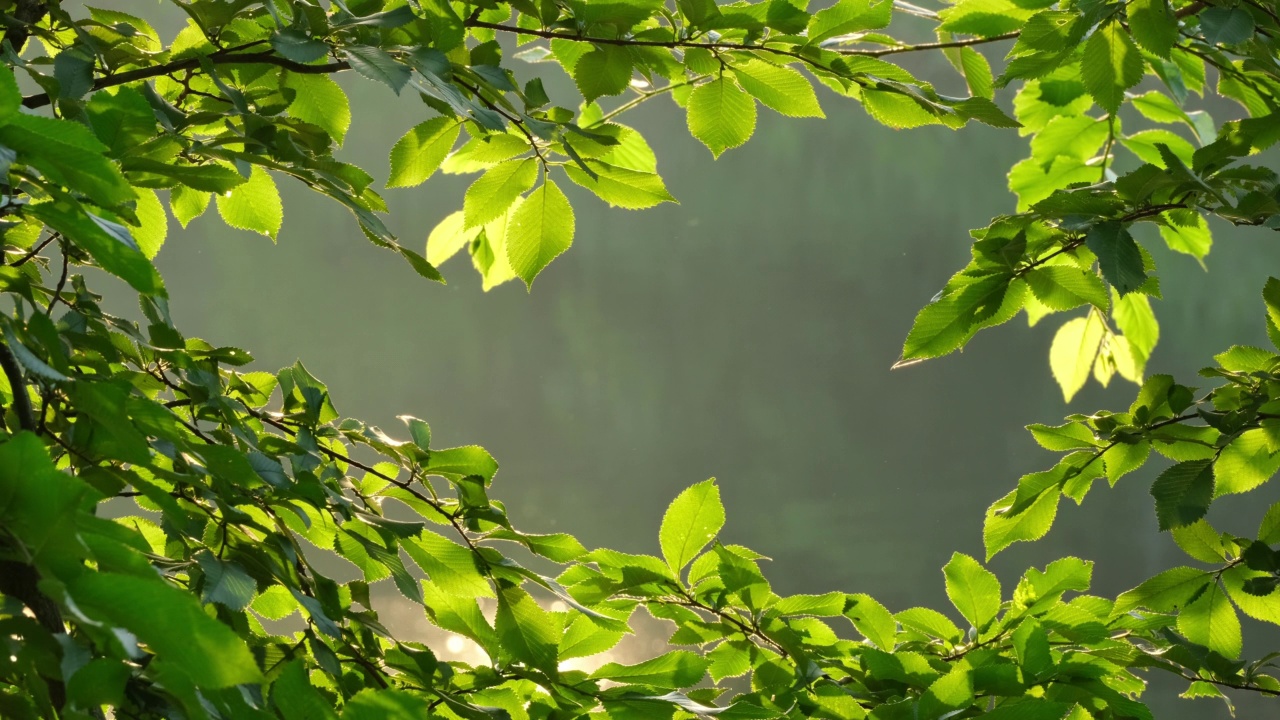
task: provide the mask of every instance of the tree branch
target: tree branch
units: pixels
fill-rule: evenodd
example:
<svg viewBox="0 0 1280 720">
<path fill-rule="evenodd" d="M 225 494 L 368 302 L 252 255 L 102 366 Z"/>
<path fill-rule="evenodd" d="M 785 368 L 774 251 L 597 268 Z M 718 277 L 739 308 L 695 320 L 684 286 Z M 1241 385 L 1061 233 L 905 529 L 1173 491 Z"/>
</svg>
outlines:
<svg viewBox="0 0 1280 720">
<path fill-rule="evenodd" d="M 0 340 L 0 366 L 3 370 L 8 380 L 13 396 L 14 409 L 17 415 L 21 429 L 33 433 L 37 432 L 37 424 L 30 398 L 26 391 L 26 384 L 22 370 L 12 352 L 4 342 Z"/>
<path fill-rule="evenodd" d="M 529 35 L 549 39 L 559 39 L 597 44 L 638 47 L 638 46 L 672 48 L 701 48 L 711 50 L 740 50 L 763 51 L 795 58 L 825 70 L 829 69 L 798 52 L 762 45 L 728 42 L 703 42 L 688 40 L 643 40 L 624 38 L 599 38 L 547 30 L 529 29 L 472 19 L 468 19 L 464 24 L 469 27 L 485 28 L 497 31 Z M 878 57 L 893 54 L 970 46 L 1017 38 L 1021 33 L 1016 31 L 993 37 L 899 46 L 875 50 L 833 49 L 835 53 L 846 56 Z"/>
<path fill-rule="evenodd" d="M 5 16 L 5 28 L 4 40 L 8 40 L 16 53 L 20 54 L 31 33 L 31 27 L 41 21 L 48 12 L 48 3 L 44 0 L 17 0 L 13 12 Z"/>
<path fill-rule="evenodd" d="M 329 74 L 350 69 L 350 65 L 343 60 L 319 65 L 310 65 L 296 62 L 267 51 L 252 53 L 243 53 L 231 51 L 219 51 L 204 57 L 216 65 L 249 64 L 265 64 L 277 66 L 301 74 Z M 93 85 L 94 91 L 123 84 L 167 75 L 184 70 L 197 69 L 201 66 L 200 57 L 193 57 L 154 66 L 140 68 L 98 78 Z M 52 102 L 48 93 L 28 96 L 22 100 L 23 106 L 32 109 L 47 106 Z"/>
</svg>

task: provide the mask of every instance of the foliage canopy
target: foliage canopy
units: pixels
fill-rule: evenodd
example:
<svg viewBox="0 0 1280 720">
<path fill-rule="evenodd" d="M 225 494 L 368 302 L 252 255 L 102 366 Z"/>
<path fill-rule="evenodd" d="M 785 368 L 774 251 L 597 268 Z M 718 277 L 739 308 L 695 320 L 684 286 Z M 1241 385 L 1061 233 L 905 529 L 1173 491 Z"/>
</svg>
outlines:
<svg viewBox="0 0 1280 720">
<path fill-rule="evenodd" d="M 1203 390 L 1143 370 L 1159 336 L 1150 301 L 1163 290 L 1137 224 L 1153 224 L 1169 248 L 1203 260 L 1212 245 L 1207 218 L 1280 229 L 1277 174 L 1253 158 L 1280 139 L 1280 18 L 1271 0 L 962 0 L 934 10 L 895 0 L 842 0 L 820 9 L 800 0 L 718 3 L 708 0 L 171 0 L 190 19 L 167 43 L 146 19 L 103 7 L 72 11 L 53 0 L 1 0 L 5 60 L 0 70 L 0 225 L 5 243 L 0 287 L 12 308 L 0 316 L 0 435 L 0 714 L 7 718 L 672 718 L 676 717 L 1073 720 L 1152 717 L 1140 698 L 1153 671 L 1186 680 L 1186 697 L 1222 697 L 1230 689 L 1280 696 L 1272 655 L 1242 660 L 1244 623 L 1280 623 L 1280 502 L 1251 538 L 1222 533 L 1204 519 L 1215 498 L 1260 491 L 1280 467 L 1280 354 L 1237 345 L 1216 356 Z M 1028 428 L 1038 443 L 1063 457 L 1050 469 L 1025 476 L 986 513 L 987 556 L 1045 535 L 1063 496 L 1081 503 L 1097 479 L 1114 484 L 1158 454 L 1172 461 L 1151 486 L 1157 518 L 1190 558 L 1113 599 L 1088 594 L 1092 564 L 1070 556 L 1029 571 L 1008 590 L 977 559 L 957 553 L 942 571 L 953 609 L 891 612 L 865 593 L 777 596 L 760 569 L 761 554 L 716 540 L 726 518 L 714 480 L 693 485 L 674 500 L 659 527 L 659 556 L 586 549 L 571 536 L 518 530 L 490 491 L 499 465 L 482 447 L 434 448 L 428 423 L 406 415 L 399 438 L 337 411 L 325 386 L 299 363 L 275 373 L 245 370 L 249 353 L 186 336 L 169 317 L 166 286 L 151 261 L 166 239 L 169 214 L 184 226 L 213 207 L 229 225 L 275 238 L 284 221 L 277 180 L 292 177 L 350 210 L 363 234 L 429 280 L 443 281 L 437 266 L 465 251 L 487 288 L 518 278 L 527 285 L 574 241 L 574 213 L 561 186 L 576 183 L 615 207 L 637 210 L 672 201 L 645 138 L 619 120 L 632 107 L 666 95 L 687 112 L 689 131 L 717 157 L 751 138 L 760 106 L 789 117 L 822 117 L 816 82 L 891 128 L 982 123 L 1030 137 L 1030 155 L 1008 174 L 1018 208 L 973 232 L 973 257 L 920 313 L 905 340 L 900 366 L 949 354 L 993 324 L 1083 309 L 1057 330 L 1049 366 L 1068 400 L 1092 377 L 1106 385 L 1116 374 L 1141 386 L 1131 407 Z M 422 100 L 425 119 L 391 147 L 387 187 L 416 187 L 437 172 L 478 174 L 455 211 L 431 232 L 423 253 L 402 244 L 379 219 L 386 207 L 369 172 L 333 158 L 352 122 L 346 94 L 331 76 L 348 70 Z M 426 645 L 396 639 L 372 610 L 369 585 L 388 579 L 439 627 L 477 642 L 487 663 L 443 662 Z M 639 608 L 673 626 L 669 650 L 635 665 L 565 666 L 613 648 Z M 138 292 L 143 322 L 108 313 L 79 267 L 95 267 Z M 960 77 L 925 81 L 893 61 L 911 53 L 942 53 Z M 560 65 L 582 98 L 550 97 L 540 77 L 508 59 Z M 1280 349 L 1280 280 L 1269 280 L 1258 310 Z M 340 556 L 364 579 L 337 583 L 315 560 Z M 132 498 L 127 517 L 100 516 L 104 501 Z M 963 97 L 939 93 L 933 82 L 963 85 Z M 983 46 L 1006 51 L 994 70 Z"/>
</svg>

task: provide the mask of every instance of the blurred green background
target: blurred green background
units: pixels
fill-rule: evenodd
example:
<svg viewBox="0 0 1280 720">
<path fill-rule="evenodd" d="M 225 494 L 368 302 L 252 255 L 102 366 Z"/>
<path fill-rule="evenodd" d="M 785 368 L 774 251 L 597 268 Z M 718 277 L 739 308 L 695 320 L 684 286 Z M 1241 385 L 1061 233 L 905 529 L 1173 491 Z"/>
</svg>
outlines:
<svg viewBox="0 0 1280 720">
<path fill-rule="evenodd" d="M 345 210 L 282 178 L 286 221 L 278 243 L 226 228 L 212 211 L 183 232 L 175 226 L 157 261 L 171 289 L 174 317 L 188 333 L 251 350 L 264 370 L 301 360 L 329 386 L 339 411 L 405 434 L 395 415 L 408 413 L 430 421 L 437 445 L 482 444 L 502 463 L 494 491 L 524 530 L 572 532 L 588 545 L 655 553 L 661 511 L 683 487 L 718 476 L 730 519 L 723 537 L 768 555 L 774 589 L 782 594 L 834 590 L 870 592 L 894 611 L 917 605 L 947 607 L 940 568 L 956 549 L 980 557 L 982 511 L 1024 475 L 1054 462 L 1022 428 L 1073 412 L 1127 406 L 1137 388 L 1118 379 L 1106 391 L 1092 384 L 1068 406 L 1048 372 L 1047 350 L 1061 315 L 1028 330 L 1024 318 L 978 336 L 963 353 L 891 372 L 913 315 L 969 257 L 967 230 L 1015 207 L 1004 174 L 1027 150 L 1017 132 L 974 126 L 957 133 L 937 127 L 895 132 L 871 121 L 857 104 L 819 89 L 827 120 L 790 120 L 762 108 L 755 138 L 717 161 L 684 128 L 684 115 L 668 97 L 652 101 L 626 117 L 659 153 L 659 170 L 681 204 L 640 212 L 610 209 L 584 190 L 563 181 L 578 217 L 574 247 L 541 274 L 530 295 L 517 280 L 484 294 L 464 254 L 443 265 L 447 288 L 420 279 L 399 258 L 368 245 Z M 1149 372 L 1172 372 L 1187 380 L 1229 343 L 1265 344 L 1260 291 L 1267 274 L 1280 274 L 1280 248 L 1270 232 L 1217 226 L 1207 274 L 1193 260 L 1164 251 L 1154 231 L 1140 237 L 1157 258 L 1167 299 L 1155 304 L 1163 328 Z M 991 563 L 1009 588 L 1026 567 L 1070 554 L 1096 561 L 1095 591 L 1113 596 L 1162 569 L 1190 562 L 1157 527 L 1148 488 L 1161 463 L 1111 489 L 1096 488 L 1081 509 L 1064 503 L 1053 531 L 1039 544 L 1014 546 Z M 341 156 L 386 179 L 387 152 L 404 131 L 432 114 L 417 100 L 348 74 L 354 121 Z M 417 189 L 387 191 L 392 229 L 419 251 L 431 227 L 459 206 L 470 177 L 437 176 Z M 1151 698 L 1158 717 L 1227 717 L 1220 704 L 1175 700 L 1169 683 Z M 1211 519 L 1225 528 L 1252 533 L 1263 509 L 1255 503 L 1217 506 Z M 558 71 L 547 75 L 552 98 L 572 91 Z M 1246 635 L 1246 656 L 1275 643 Z M 916 67 L 930 77 L 952 74 L 937 65 Z M 552 68 L 515 65 L 525 78 Z M 421 609 L 398 608 L 397 617 L 421 619 Z M 156 3 L 130 2 L 150 18 Z"/>
</svg>

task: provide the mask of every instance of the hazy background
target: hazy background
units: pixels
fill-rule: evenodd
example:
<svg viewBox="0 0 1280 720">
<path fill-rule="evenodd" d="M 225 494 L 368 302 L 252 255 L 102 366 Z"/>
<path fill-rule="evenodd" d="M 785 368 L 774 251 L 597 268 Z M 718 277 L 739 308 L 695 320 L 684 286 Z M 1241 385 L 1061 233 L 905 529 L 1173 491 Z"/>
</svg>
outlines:
<svg viewBox="0 0 1280 720">
<path fill-rule="evenodd" d="M 282 178 L 286 221 L 278 243 L 225 227 L 212 210 L 184 232 L 175 227 L 157 261 L 171 291 L 174 316 L 188 334 L 249 349 L 264 370 L 301 360 L 329 386 L 339 411 L 405 434 L 395 415 L 409 413 L 431 422 L 436 446 L 481 443 L 502 463 L 493 490 L 524 530 L 572 532 L 586 544 L 655 554 L 661 511 L 683 487 L 718 476 L 729 518 L 723 537 L 773 557 L 767 569 L 777 592 L 868 591 L 895 611 L 918 605 L 947 608 L 940 568 L 957 549 L 981 557 L 982 511 L 1026 473 L 1048 468 L 1056 456 L 1037 448 L 1023 425 L 1059 421 L 1068 412 L 1127 407 L 1137 388 L 1118 379 L 1105 391 L 1092 384 L 1067 407 L 1048 370 L 1047 350 L 1061 315 L 1028 330 L 1024 317 L 978 336 L 963 353 L 891 373 L 913 315 L 970 256 L 967 230 L 1015 207 L 1004 174 L 1027 150 L 1017 132 L 990 128 L 891 130 L 870 121 L 858 104 L 819 89 L 827 120 L 787 120 L 762 107 L 755 138 L 717 161 L 686 132 L 683 113 L 667 98 L 652 101 L 626 117 L 658 151 L 660 171 L 680 204 L 639 212 L 612 209 L 565 180 L 578 219 L 574 247 L 541 274 L 530 295 L 517 280 L 485 294 L 464 253 L 443 266 L 447 288 L 418 278 L 398 257 L 370 246 L 345 210 Z M 1272 232 L 1217 226 L 1207 274 L 1193 260 L 1164 251 L 1152 231 L 1141 236 L 1157 258 L 1168 299 L 1156 303 L 1162 338 L 1148 371 L 1176 373 L 1185 381 L 1231 343 L 1265 344 L 1260 291 L 1267 274 L 1280 274 L 1280 249 Z M 1113 491 L 1098 485 L 1080 510 L 1064 500 L 1055 528 L 1043 542 L 1011 548 L 991 563 L 1009 590 L 1024 568 L 1070 554 L 1096 561 L 1095 591 L 1113 596 L 1166 567 L 1194 563 L 1156 529 L 1148 471 L 1126 477 Z M 421 103 L 347 73 L 355 120 L 340 156 L 385 179 L 387 151 L 405 130 L 432 115 Z M 418 251 L 434 224 L 460 205 L 470 177 L 436 176 L 419 189 L 387 191 L 389 226 Z M 1163 688 L 1149 697 L 1159 717 L 1227 717 L 1220 703 L 1177 701 Z M 1242 534 L 1254 532 L 1265 503 L 1216 508 L 1213 520 Z M 561 80 L 549 84 L 553 98 L 572 87 Z M 135 8 L 151 17 L 157 4 L 131 1 Z M 1246 636 L 1246 654 L 1267 644 Z M 515 65 L 522 78 L 544 69 Z"/>
</svg>

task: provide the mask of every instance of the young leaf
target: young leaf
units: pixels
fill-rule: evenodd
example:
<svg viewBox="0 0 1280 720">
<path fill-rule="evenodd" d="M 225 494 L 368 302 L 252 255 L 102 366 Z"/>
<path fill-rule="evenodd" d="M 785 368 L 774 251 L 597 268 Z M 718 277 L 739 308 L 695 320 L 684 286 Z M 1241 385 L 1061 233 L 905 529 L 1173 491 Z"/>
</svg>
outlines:
<svg viewBox="0 0 1280 720">
<path fill-rule="evenodd" d="M 1096 30 L 1085 45 L 1080 77 L 1089 93 L 1100 106 L 1111 113 L 1115 113 L 1124 99 L 1124 92 L 1138 83 L 1143 77 L 1145 64 L 1140 52 L 1120 23 L 1111 22 Z"/>
<path fill-rule="evenodd" d="M 476 238 L 483 228 L 479 227 L 465 228 L 464 211 L 458 210 L 448 215 L 430 232 L 426 244 L 426 260 L 434 266 L 439 266 Z"/>
<path fill-rule="evenodd" d="M 547 178 L 542 186 L 529 195 L 513 214 L 508 224 L 506 242 L 506 254 L 511 267 L 530 289 L 534 279 L 551 261 L 570 247 L 574 233 L 574 215 L 568 200 L 554 182 Z"/>
<path fill-rule="evenodd" d="M 661 524 L 659 536 L 662 553 L 669 567 L 678 574 L 719 532 L 725 521 L 725 514 L 717 485 L 713 478 L 691 486 L 680 493 L 667 509 Z"/>
<path fill-rule="evenodd" d="M 520 160 L 512 160 L 504 162 L 487 171 L 470 186 L 464 195 L 464 227 L 471 228 L 486 225 L 502 217 L 523 193 L 531 188 L 537 179 L 538 168 L 536 159 L 527 158 Z"/>
<path fill-rule="evenodd" d="M 694 89 L 689 98 L 688 107 L 688 126 L 692 135 L 710 149 L 714 157 L 719 157 L 725 150 L 743 145 L 754 132 L 756 121 L 755 101 L 731 79 L 719 77 Z"/>
<path fill-rule="evenodd" d="M 437 117 L 422 123 L 409 130 L 394 146 L 390 153 L 391 172 L 386 186 L 390 188 L 418 186 L 434 173 L 452 148 L 460 132 L 461 125 L 455 119 L 448 117 Z"/>
<path fill-rule="evenodd" d="M 219 214 L 228 226 L 263 234 L 275 241 L 283 221 L 283 209 L 276 183 L 267 170 L 255 165 L 247 182 L 234 188 L 227 195 L 217 195 L 216 202 Z"/>
<path fill-rule="evenodd" d="M 984 568 L 970 556 L 956 552 L 943 569 L 946 580 L 946 591 L 952 603 L 961 613 L 979 632 L 983 631 L 999 610 L 1001 602 L 1001 586 L 995 575 Z"/>
</svg>

